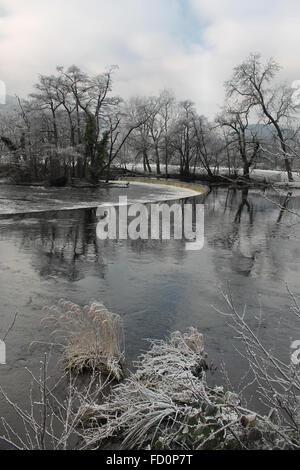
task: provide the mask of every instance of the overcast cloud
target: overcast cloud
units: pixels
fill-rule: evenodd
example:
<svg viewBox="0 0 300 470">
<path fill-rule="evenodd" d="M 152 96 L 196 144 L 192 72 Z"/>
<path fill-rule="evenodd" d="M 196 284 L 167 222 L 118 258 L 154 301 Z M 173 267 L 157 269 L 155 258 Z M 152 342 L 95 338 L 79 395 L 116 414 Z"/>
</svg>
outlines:
<svg viewBox="0 0 300 470">
<path fill-rule="evenodd" d="M 299 60 L 300 38 L 300 0 L 253 0 L 247 4 L 240 0 L 59 0 L 0 0 L 0 79 L 6 83 L 8 93 L 24 96 L 31 91 L 39 73 L 47 74 L 55 71 L 56 65 L 78 65 L 88 72 L 101 72 L 111 65 L 120 65 L 115 77 L 115 92 L 125 97 L 135 94 L 158 94 L 162 88 L 172 88 L 179 99 L 189 98 L 196 102 L 199 112 L 212 117 L 223 100 L 223 83 L 231 74 L 232 68 L 251 52 L 261 52 L 265 57 L 274 56 L 283 67 L 282 78 L 291 81 L 300 79 Z"/>
</svg>

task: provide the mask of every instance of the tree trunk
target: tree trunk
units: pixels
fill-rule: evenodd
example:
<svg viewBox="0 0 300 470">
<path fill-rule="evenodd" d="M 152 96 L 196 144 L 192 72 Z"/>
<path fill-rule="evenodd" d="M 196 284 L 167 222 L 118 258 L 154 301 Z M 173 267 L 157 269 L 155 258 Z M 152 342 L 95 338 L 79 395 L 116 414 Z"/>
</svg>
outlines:
<svg viewBox="0 0 300 470">
<path fill-rule="evenodd" d="M 144 171 L 147 172 L 152 173 L 151 167 L 148 159 L 147 152 L 145 149 L 143 152 L 143 157 Z"/>
<path fill-rule="evenodd" d="M 156 171 L 159 176 L 161 173 L 160 164 L 160 160 L 159 151 L 156 145 Z"/>
<path fill-rule="evenodd" d="M 244 160 L 243 172 L 243 176 L 248 179 L 250 179 L 250 168 L 251 164 L 248 164 L 250 163 L 246 161 L 246 163 Z"/>
</svg>

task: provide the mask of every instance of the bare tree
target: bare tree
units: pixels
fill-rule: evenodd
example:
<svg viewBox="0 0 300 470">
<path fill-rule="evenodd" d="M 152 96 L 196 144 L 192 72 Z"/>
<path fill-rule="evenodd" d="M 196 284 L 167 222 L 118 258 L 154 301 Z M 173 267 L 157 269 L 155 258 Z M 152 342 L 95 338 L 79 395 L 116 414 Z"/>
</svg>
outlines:
<svg viewBox="0 0 300 470">
<path fill-rule="evenodd" d="M 220 156 L 224 146 L 220 139 L 219 139 L 214 127 L 211 123 L 209 123 L 205 116 L 200 116 L 196 115 L 194 122 L 196 145 L 196 155 L 194 167 L 194 174 L 196 169 L 196 165 L 199 164 L 204 168 L 210 178 L 214 177 L 213 176 L 213 172 L 218 168 L 220 161 Z"/>
<path fill-rule="evenodd" d="M 271 83 L 281 68 L 273 58 L 269 59 L 266 63 L 262 63 L 260 54 L 251 54 L 248 58 L 235 68 L 232 77 L 225 85 L 228 98 L 234 98 L 242 103 L 243 108 L 255 107 L 264 118 L 266 124 L 273 126 L 276 132 L 289 181 L 293 181 L 292 170 L 291 171 L 290 157 L 283 128 L 283 123 L 292 118 L 295 108 L 292 97 L 295 90 L 283 84 L 278 87 L 271 87 Z"/>
<path fill-rule="evenodd" d="M 130 138 L 130 145 L 137 158 L 142 157 L 144 171 L 151 173 L 152 171 L 150 163 L 152 151 L 156 148 L 157 153 L 159 151 L 158 144 L 159 146 L 160 133 L 157 121 L 160 104 L 158 99 L 153 97 L 132 97 L 126 105 L 128 118 L 134 125 L 133 131 Z M 156 154 L 156 161 L 159 168 L 160 168 L 159 161 L 159 155 Z"/>
<path fill-rule="evenodd" d="M 34 103 L 38 109 L 45 110 L 49 110 L 51 114 L 53 129 L 53 142 L 56 148 L 58 147 L 58 134 L 57 115 L 57 111 L 61 105 L 61 101 L 57 100 L 56 88 L 56 84 L 57 80 L 55 76 L 47 76 L 41 75 L 38 82 L 35 86 L 38 92 L 30 94 L 30 97 L 34 99 Z"/>
<path fill-rule="evenodd" d="M 160 103 L 159 112 L 159 116 L 161 120 L 162 132 L 161 140 L 160 145 L 162 151 L 165 167 L 165 174 L 168 178 L 168 167 L 171 156 L 172 149 L 171 146 L 171 135 L 170 130 L 172 129 L 173 123 L 176 118 L 176 99 L 173 93 L 169 90 L 163 90 L 159 97 Z"/>
<path fill-rule="evenodd" d="M 243 174 L 245 178 L 250 179 L 250 168 L 258 159 L 260 152 L 260 142 L 258 137 L 256 127 L 249 127 L 249 120 L 250 110 L 249 106 L 246 110 L 237 110 L 230 107 L 222 111 L 224 112 L 217 117 L 217 122 L 220 126 L 229 130 L 227 137 L 226 148 L 230 148 L 239 153 L 243 166 Z"/>
<path fill-rule="evenodd" d="M 186 100 L 179 103 L 179 107 L 178 118 L 175 123 L 172 130 L 172 147 L 178 156 L 180 165 L 180 174 L 184 177 L 190 177 L 191 166 L 195 163 L 196 147 L 196 136 L 195 127 L 196 111 L 193 102 Z"/>
</svg>

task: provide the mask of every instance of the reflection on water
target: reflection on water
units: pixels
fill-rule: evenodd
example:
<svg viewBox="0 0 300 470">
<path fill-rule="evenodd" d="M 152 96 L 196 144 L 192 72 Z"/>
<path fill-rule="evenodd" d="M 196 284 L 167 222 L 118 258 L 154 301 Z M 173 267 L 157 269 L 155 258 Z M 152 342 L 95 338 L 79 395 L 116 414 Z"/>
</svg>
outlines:
<svg viewBox="0 0 300 470">
<path fill-rule="evenodd" d="M 284 358 L 288 358 L 291 339 L 300 339 L 300 330 L 294 328 L 292 314 L 288 313 L 289 300 L 286 294 L 286 282 L 296 294 L 300 294 L 299 265 L 298 261 L 300 252 L 298 219 L 290 212 L 283 212 L 268 199 L 273 199 L 278 205 L 286 203 L 291 211 L 300 209 L 300 196 L 290 196 L 287 203 L 285 197 L 270 193 L 265 196 L 256 190 L 236 190 L 216 189 L 197 199 L 205 202 L 205 247 L 200 251 L 190 252 L 185 250 L 185 240 L 157 241 L 143 240 L 101 241 L 96 238 L 96 209 L 51 212 L 5 218 L 0 220 L 0 271 L 1 325 L 5 330 L 15 311 L 19 311 L 18 321 L 7 342 L 8 365 L 0 367 L 0 382 L 16 399 L 23 400 L 24 366 L 37 367 L 43 349 L 29 353 L 28 346 L 31 341 L 49 341 L 40 323 L 42 306 L 54 304 L 61 297 L 82 305 L 93 300 L 102 300 L 108 308 L 124 317 L 126 333 L 127 358 L 131 362 L 147 345 L 144 338 L 163 338 L 169 331 L 194 326 L 204 332 L 208 353 L 217 365 L 223 360 L 228 364 L 234 380 L 238 380 L 245 367 L 243 362 L 233 351 L 234 333 L 226 324 L 224 318 L 216 313 L 213 307 L 225 308 L 220 289 L 229 286 L 238 309 L 247 304 L 251 322 L 262 308 L 263 315 L 261 335 L 266 344 L 276 347 Z"/>
</svg>

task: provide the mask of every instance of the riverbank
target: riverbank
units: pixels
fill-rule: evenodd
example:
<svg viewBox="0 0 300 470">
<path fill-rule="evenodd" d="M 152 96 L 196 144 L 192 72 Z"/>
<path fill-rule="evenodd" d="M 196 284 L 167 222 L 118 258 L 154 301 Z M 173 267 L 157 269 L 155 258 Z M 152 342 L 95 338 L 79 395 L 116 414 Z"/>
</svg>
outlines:
<svg viewBox="0 0 300 470">
<path fill-rule="evenodd" d="M 217 171 L 210 177 L 202 168 L 198 167 L 191 174 L 189 178 L 182 179 L 183 181 L 196 182 L 202 182 L 212 187 L 217 186 L 250 186 L 265 187 L 272 186 L 292 188 L 300 188 L 300 174 L 297 170 L 292 172 L 294 182 L 289 182 L 286 172 L 281 170 L 273 170 L 255 169 L 251 170 L 249 179 L 244 177 L 242 169 L 236 169 L 234 173 L 232 173 L 225 167 L 219 167 Z M 166 173 L 157 174 L 155 165 L 151 165 L 152 173 L 147 173 L 143 171 L 142 165 L 133 165 L 129 171 L 136 172 L 138 176 L 142 176 L 146 178 L 157 178 L 162 180 L 166 179 Z M 172 179 L 177 179 L 182 180 L 178 166 L 170 165 L 168 169 L 168 176 L 167 180 Z"/>
<path fill-rule="evenodd" d="M 114 387 L 108 397 L 101 403 L 90 403 L 82 406 L 81 411 L 84 440 L 83 449 L 90 448 L 102 449 L 106 444 L 113 445 L 117 442 L 121 450 L 207 450 L 287 450 L 300 449 L 300 443 L 297 429 L 281 420 L 281 415 L 285 408 L 270 409 L 265 416 L 248 407 L 239 393 L 222 385 L 210 386 L 209 374 L 214 372 L 214 366 L 208 359 L 204 349 L 204 337 L 196 328 L 190 328 L 184 333 L 177 331 L 164 340 L 151 342 L 150 349 L 141 356 L 137 363 L 137 371 L 125 379 L 123 383 Z M 292 415 L 295 421 L 300 420 L 297 411 Z M 263 348 L 255 350 L 263 356 Z M 299 375 L 295 380 L 294 385 L 298 385 Z"/>
<path fill-rule="evenodd" d="M 94 304 L 81 308 L 73 303 L 60 300 L 58 305 L 50 307 L 45 318 L 55 328 L 63 324 L 63 337 L 66 341 L 63 352 L 63 367 L 74 372 L 68 375 L 66 386 L 67 399 L 61 400 L 50 381 L 47 358 L 42 364 L 40 377 L 33 376 L 36 385 L 27 394 L 38 393 L 39 400 L 31 403 L 31 412 L 28 413 L 17 404 L 12 403 L 10 398 L 4 391 L 3 398 L 14 407 L 15 413 L 24 421 L 24 430 L 17 432 L 5 422 L 0 440 L 19 450 L 133 450 L 170 451 L 225 450 L 300 450 L 299 431 L 297 427 L 300 417 L 297 407 L 292 413 L 291 423 L 282 420 L 282 413 L 286 410 L 285 405 L 267 409 L 267 414 L 259 413 L 245 403 L 243 394 L 227 386 L 210 384 L 210 375 L 217 369 L 208 358 L 204 348 L 204 337 L 197 329 L 190 327 L 186 332 L 174 331 L 166 339 L 150 341 L 150 348 L 140 356 L 136 364 L 137 371 L 124 375 L 123 364 L 124 358 L 120 344 L 122 325 L 120 317 L 107 311 L 102 304 Z M 255 345 L 256 354 L 271 364 L 275 358 L 265 351 L 263 346 Z M 293 398 L 292 389 L 299 381 L 299 373 L 290 380 L 291 391 L 284 392 L 286 397 Z M 271 392 L 280 379 L 271 371 L 267 377 L 272 379 Z M 86 372 L 84 382 L 80 384 L 84 370 Z M 47 389 L 47 401 L 43 397 L 43 392 Z M 247 355 L 251 360 L 251 348 Z M 288 410 L 293 410 L 289 401 Z"/>
<path fill-rule="evenodd" d="M 90 188 L 107 188 L 122 185 L 122 181 L 126 181 L 130 182 L 139 181 L 156 180 L 160 184 L 173 184 L 172 181 L 176 179 L 176 185 L 179 183 L 190 185 L 194 183 L 198 184 L 202 183 L 210 187 L 222 186 L 227 187 L 252 187 L 265 188 L 270 186 L 288 188 L 286 189 L 300 188 L 300 173 L 297 171 L 293 172 L 293 182 L 289 182 L 286 172 L 279 170 L 273 170 L 255 169 L 251 170 L 249 178 L 244 177 L 242 169 L 237 169 L 231 173 L 227 167 L 221 167 L 214 171 L 212 175 L 208 175 L 202 168 L 198 167 L 189 175 L 184 177 L 180 174 L 178 166 L 172 165 L 169 166 L 167 175 L 163 172 L 157 174 L 155 165 L 151 165 L 151 173 L 144 171 L 142 165 L 132 165 L 131 169 L 124 169 L 116 168 L 111 170 L 110 180 L 100 180 L 96 183 L 85 179 L 72 178 L 68 182 L 66 178 L 61 182 L 62 178 L 57 178 L 58 183 L 47 181 L 49 180 L 25 182 L 16 182 L 6 177 L 0 177 L 0 184 L 16 186 L 35 187 L 41 187 Z"/>
</svg>

